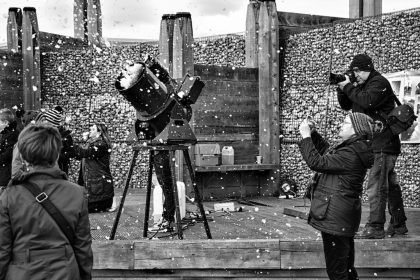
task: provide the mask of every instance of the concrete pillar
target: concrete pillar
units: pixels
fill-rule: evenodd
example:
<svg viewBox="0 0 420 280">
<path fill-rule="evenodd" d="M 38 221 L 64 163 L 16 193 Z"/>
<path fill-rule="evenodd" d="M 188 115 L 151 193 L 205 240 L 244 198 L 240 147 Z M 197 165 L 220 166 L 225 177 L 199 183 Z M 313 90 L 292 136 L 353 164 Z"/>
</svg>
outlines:
<svg viewBox="0 0 420 280">
<path fill-rule="evenodd" d="M 87 3 L 87 20 L 88 40 L 88 44 L 91 45 L 99 46 L 101 45 L 102 33 L 102 25 L 100 0 L 88 0 Z"/>
<path fill-rule="evenodd" d="M 87 0 L 74 0 L 73 10 L 74 24 L 74 36 L 76 39 L 80 39 L 84 41 L 85 42 L 87 42 L 88 38 L 87 36 L 88 32 L 87 27 Z"/>
<path fill-rule="evenodd" d="M 173 47 L 173 78 L 182 78 L 188 73 L 192 75 L 194 74 L 193 47 L 192 45 L 194 41 L 193 36 L 192 23 L 191 18 L 191 14 L 187 12 L 180 12 L 175 15 L 174 24 Z"/>
<path fill-rule="evenodd" d="M 19 8 L 12 7 L 10 8 L 9 8 L 7 24 L 7 47 L 9 51 L 16 53 L 16 52 L 20 52 L 22 48 L 22 10 Z"/>
<path fill-rule="evenodd" d="M 370 17 L 382 14 L 382 0 L 349 0 L 349 17 L 352 18 Z"/>
<path fill-rule="evenodd" d="M 191 14 L 187 12 L 180 12 L 176 14 L 174 20 L 173 43 L 173 57 L 172 76 L 174 79 L 178 79 L 182 78 L 187 74 L 194 75 L 193 43 L 194 42 L 192 25 Z M 176 163 L 177 169 L 176 174 L 177 180 L 185 182 L 184 167 L 184 162 L 183 155 L 181 151 L 176 151 Z M 191 121 L 193 122 L 194 115 Z"/>
<path fill-rule="evenodd" d="M 171 76 L 173 72 L 172 65 L 173 67 L 173 44 L 174 28 L 175 14 L 164 14 L 162 17 L 160 26 L 159 49 L 159 56 L 158 58 L 162 65 L 167 68 Z"/>
<path fill-rule="evenodd" d="M 23 9 L 22 28 L 22 44 L 23 66 L 23 91 L 24 109 L 27 110 L 37 109 L 41 108 L 41 94 L 40 71 L 40 53 L 39 34 L 39 30 L 36 12 L 36 9 L 32 7 L 26 7 Z"/>
<path fill-rule="evenodd" d="M 369 17 L 378 15 L 382 14 L 382 0 L 364 0 L 363 9 L 363 17 Z"/>
<path fill-rule="evenodd" d="M 363 17 L 363 0 L 349 0 L 349 18 L 359 18 Z"/>
<path fill-rule="evenodd" d="M 259 72 L 259 150 L 264 164 L 279 164 L 280 162 L 279 117 L 279 30 L 276 4 L 274 0 L 261 1 L 259 12 L 259 30 L 258 34 L 259 50 L 258 60 Z M 272 180 L 269 185 L 269 190 L 261 190 L 262 194 L 272 194 L 278 190 L 280 177 L 279 170 L 275 170 L 271 176 Z"/>
<path fill-rule="evenodd" d="M 247 9 L 246 23 L 245 42 L 245 66 L 247 67 L 254 68 L 258 67 L 258 22 L 260 2 L 256 0 L 250 0 Z"/>
<path fill-rule="evenodd" d="M 100 46 L 102 42 L 102 22 L 101 7 L 100 0 L 74 0 L 74 8 L 73 12 L 74 20 L 74 37 L 82 40 L 89 45 Z"/>
</svg>

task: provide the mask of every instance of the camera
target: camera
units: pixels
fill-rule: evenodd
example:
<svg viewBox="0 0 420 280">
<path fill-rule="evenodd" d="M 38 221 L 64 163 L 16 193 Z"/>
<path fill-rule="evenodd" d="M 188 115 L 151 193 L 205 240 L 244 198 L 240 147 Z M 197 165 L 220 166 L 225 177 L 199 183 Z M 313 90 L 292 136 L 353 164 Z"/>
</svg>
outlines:
<svg viewBox="0 0 420 280">
<path fill-rule="evenodd" d="M 345 75 L 349 76 L 350 82 L 352 83 L 356 82 L 356 78 L 354 72 L 350 70 L 349 70 L 342 74 L 336 74 L 331 72 L 329 77 L 329 81 L 331 85 L 335 85 L 346 80 L 346 79 Z"/>
</svg>

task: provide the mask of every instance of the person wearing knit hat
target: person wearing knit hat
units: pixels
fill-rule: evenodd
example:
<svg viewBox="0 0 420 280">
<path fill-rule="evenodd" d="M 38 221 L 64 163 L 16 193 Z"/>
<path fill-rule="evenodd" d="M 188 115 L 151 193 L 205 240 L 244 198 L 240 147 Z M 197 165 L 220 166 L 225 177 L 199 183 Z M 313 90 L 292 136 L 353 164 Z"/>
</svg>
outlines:
<svg viewBox="0 0 420 280">
<path fill-rule="evenodd" d="M 59 127 L 62 123 L 63 122 L 63 118 L 62 111 L 60 111 L 56 108 L 62 108 L 58 106 L 57 106 L 53 109 L 49 109 L 42 112 L 36 117 L 35 122 L 39 123 L 41 122 L 45 122 L 55 127 Z"/>
<path fill-rule="evenodd" d="M 64 111 L 61 106 L 56 106 L 52 109 L 42 110 L 38 113 L 34 119 L 34 124 L 47 124 L 58 128 L 60 134 L 62 139 L 62 147 L 58 161 L 58 167 L 67 174 L 68 174 L 70 163 L 70 159 L 75 157 L 74 141 L 71 135 L 71 131 L 67 129 L 62 125 L 64 121 Z M 16 160 L 13 161 L 14 165 L 12 169 L 12 176 L 17 174 L 20 169 L 22 169 L 22 165 L 18 159 L 18 151 L 14 152 L 16 155 Z"/>
<path fill-rule="evenodd" d="M 350 119 L 354 130 L 356 135 L 363 136 L 365 136 L 369 139 L 373 139 L 374 135 L 381 131 L 383 126 L 384 125 L 380 122 L 376 122 L 371 118 L 367 115 L 362 113 L 350 113 L 349 116 Z"/>
<path fill-rule="evenodd" d="M 364 71 L 370 71 L 374 70 L 374 67 L 373 62 L 371 57 L 370 57 L 366 54 L 357 54 L 353 59 L 349 67 L 351 71 L 355 71 L 359 70 Z"/>
<path fill-rule="evenodd" d="M 408 231 L 406 224 L 407 218 L 405 214 L 401 188 L 398 182 L 395 170 L 396 161 L 401 151 L 401 143 L 399 135 L 394 135 L 389 126 L 385 125 L 382 130 L 373 137 L 371 145 L 374 153 L 375 161 L 368 178 L 367 189 L 370 211 L 368 221 L 363 230 L 355 238 L 372 239 L 382 239 L 387 235 L 391 237 L 395 235 L 405 235 Z M 375 70 L 372 58 L 366 54 L 356 54 L 350 64 L 350 70 L 354 72 L 356 79 L 355 84 L 351 83 L 348 77 L 342 82 L 338 83 L 337 94 L 337 98 L 340 106 L 343 110 L 355 113 L 363 113 L 369 116 L 376 122 L 381 122 L 386 124 L 386 120 L 380 115 L 387 115 L 395 108 L 394 93 L 391 85 L 385 77 Z M 387 204 L 391 219 L 389 225 L 385 232 L 384 226 L 386 219 L 386 210 Z"/>
<path fill-rule="evenodd" d="M 330 279 L 359 279 L 354 265 L 355 257 L 354 238 L 359 227 L 361 218 L 361 199 L 363 188 L 363 182 L 368 170 L 373 165 L 373 154 L 371 148 L 371 141 L 366 139 L 375 132 L 373 119 L 361 113 L 351 113 L 345 117 L 338 135 L 341 139 L 340 143 L 332 146 L 312 127 L 306 118 L 298 128 L 303 139 L 298 143 L 302 156 L 310 169 L 316 172 L 315 181 L 311 183 L 310 197 L 311 203 L 308 220 L 310 225 L 321 232 L 323 242 L 327 273 Z"/>
</svg>

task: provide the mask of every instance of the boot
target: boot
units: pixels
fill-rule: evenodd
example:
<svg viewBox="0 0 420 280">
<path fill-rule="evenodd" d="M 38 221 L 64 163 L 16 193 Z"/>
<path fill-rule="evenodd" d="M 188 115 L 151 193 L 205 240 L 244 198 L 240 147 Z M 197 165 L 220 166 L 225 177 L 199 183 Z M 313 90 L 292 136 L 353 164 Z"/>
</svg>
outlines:
<svg viewBox="0 0 420 280">
<path fill-rule="evenodd" d="M 392 237 L 395 235 L 400 235 L 398 236 L 406 235 L 408 232 L 408 228 L 407 230 L 406 224 L 404 224 L 400 226 L 395 226 L 390 223 L 386 231 L 387 238 L 388 237 Z"/>
<path fill-rule="evenodd" d="M 371 226 L 365 226 L 365 228 L 361 231 L 356 234 L 355 239 L 383 239 L 385 236 L 385 232 L 384 230 L 380 228 L 376 228 Z"/>
</svg>

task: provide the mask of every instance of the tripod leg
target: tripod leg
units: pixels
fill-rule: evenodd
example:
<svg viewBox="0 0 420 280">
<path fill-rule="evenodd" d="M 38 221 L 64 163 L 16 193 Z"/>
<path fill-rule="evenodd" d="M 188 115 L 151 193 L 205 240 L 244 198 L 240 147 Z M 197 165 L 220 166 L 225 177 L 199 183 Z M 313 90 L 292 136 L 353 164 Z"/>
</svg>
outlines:
<svg viewBox="0 0 420 280">
<path fill-rule="evenodd" d="M 146 199 L 145 214 L 143 232 L 143 237 L 147 237 L 148 227 L 149 214 L 150 206 L 151 189 L 152 181 L 153 162 L 154 158 L 154 152 L 155 151 L 151 150 L 149 152 L 149 164 L 148 179 L 147 188 Z"/>
<path fill-rule="evenodd" d="M 125 199 L 128 189 L 129 185 L 135 165 L 137 157 L 139 152 L 138 150 L 134 150 L 130 165 L 129 171 L 126 178 L 124 190 L 123 189 L 123 194 L 119 205 L 117 213 L 111 232 L 109 239 L 114 241 L 114 239 L 119 221 L 122 211 Z"/>
<path fill-rule="evenodd" d="M 212 239 L 211 233 L 203 206 L 201 199 L 201 195 L 200 194 L 196 183 L 194 170 L 193 170 L 191 161 L 187 150 L 183 150 L 184 156 L 184 158 L 187 164 L 191 179 L 195 194 L 197 201 L 203 220 L 206 232 L 208 239 Z"/>
<path fill-rule="evenodd" d="M 171 150 L 169 152 L 169 157 L 172 181 L 174 197 L 175 206 L 176 220 L 178 235 L 178 239 L 183 239 L 183 234 L 182 230 L 181 219 L 178 194 L 175 173 L 176 172 L 175 167 L 175 160 L 174 162 L 175 156 L 175 151 Z"/>
</svg>

